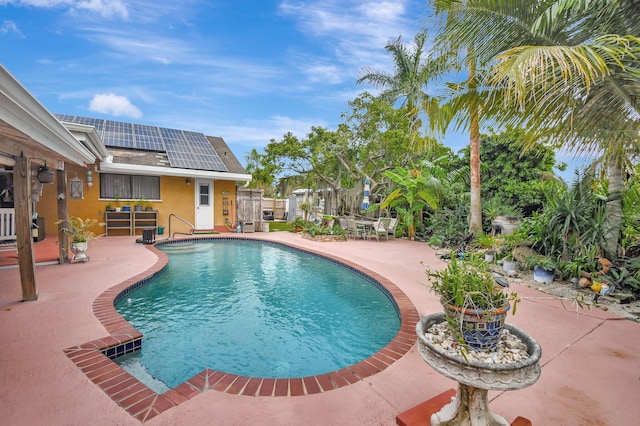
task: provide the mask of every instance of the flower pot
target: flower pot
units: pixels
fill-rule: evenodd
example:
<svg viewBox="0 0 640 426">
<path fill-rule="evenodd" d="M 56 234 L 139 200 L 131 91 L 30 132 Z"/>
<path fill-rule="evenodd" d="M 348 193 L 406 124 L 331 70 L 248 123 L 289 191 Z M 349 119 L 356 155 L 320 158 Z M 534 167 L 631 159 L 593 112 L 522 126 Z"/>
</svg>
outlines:
<svg viewBox="0 0 640 426">
<path fill-rule="evenodd" d="M 535 282 L 543 283 L 547 283 L 547 284 L 552 282 L 554 278 L 555 272 L 554 270 L 548 270 L 541 266 L 535 266 L 533 273 L 533 278 Z"/>
<path fill-rule="evenodd" d="M 122 211 L 124 212 L 128 212 L 131 211 L 130 208 L 130 206 L 128 205 L 126 205 L 122 207 Z"/>
<path fill-rule="evenodd" d="M 121 211 L 121 207 L 116 207 L 115 210 L 115 212 L 120 212 Z"/>
<path fill-rule="evenodd" d="M 135 211 L 143 211 L 143 206 L 140 205 L 136 205 L 134 208 Z"/>
<path fill-rule="evenodd" d="M 88 247 L 88 242 L 71 242 L 71 250 L 74 255 L 72 260 L 77 261 L 81 261 L 85 262 L 89 260 L 89 258 L 86 254 Z"/>
<path fill-rule="evenodd" d="M 504 324 L 507 313 L 511 304 L 507 303 L 499 308 L 488 310 L 479 310 L 459 307 L 449 304 L 442 305 L 448 318 L 452 319 L 452 333 L 457 338 L 461 337 L 470 349 L 478 352 L 482 352 L 494 350 L 497 346 Z"/>
<path fill-rule="evenodd" d="M 485 262 L 490 263 L 491 263 L 495 260 L 495 256 L 494 254 L 486 253 L 484 256 L 484 258 Z"/>
<path fill-rule="evenodd" d="M 503 270 L 504 272 L 515 271 L 517 270 L 517 262 L 504 259 L 503 260 Z"/>
</svg>

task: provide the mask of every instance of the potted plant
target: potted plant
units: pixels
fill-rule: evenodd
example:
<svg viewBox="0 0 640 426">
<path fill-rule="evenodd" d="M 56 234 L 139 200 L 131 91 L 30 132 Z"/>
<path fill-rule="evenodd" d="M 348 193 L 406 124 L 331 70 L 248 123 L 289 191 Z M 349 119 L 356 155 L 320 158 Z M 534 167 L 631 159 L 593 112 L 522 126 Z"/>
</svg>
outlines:
<svg viewBox="0 0 640 426">
<path fill-rule="evenodd" d="M 137 211 L 142 211 L 147 200 L 146 199 L 143 195 L 142 197 L 135 202 L 134 210 Z"/>
<path fill-rule="evenodd" d="M 66 234 L 71 237 L 71 250 L 75 257 L 72 259 L 85 262 L 89 259 L 86 253 L 87 252 L 89 239 L 90 240 L 98 237 L 92 230 L 93 227 L 98 226 L 104 226 L 104 224 L 95 219 L 75 217 L 69 217 L 65 220 L 57 220 L 56 225 L 64 224 L 60 229 Z"/>
<path fill-rule="evenodd" d="M 484 252 L 485 261 L 489 263 L 493 262 L 495 259 L 495 255 L 496 249 L 501 243 L 498 239 L 490 235 L 484 234 L 486 235 L 481 235 L 476 238 L 474 245 L 483 250 Z"/>
<path fill-rule="evenodd" d="M 153 206 L 152 202 L 145 198 L 143 203 L 145 211 L 151 211 L 153 210 Z"/>
<path fill-rule="evenodd" d="M 557 262 L 553 259 L 547 256 L 538 255 L 536 256 L 531 256 L 527 258 L 527 264 L 531 270 L 533 268 L 533 278 L 535 282 L 546 283 L 551 283 L 553 280 L 555 275 L 555 271 L 557 267 Z"/>
<path fill-rule="evenodd" d="M 105 211 L 110 212 L 116 211 L 115 210 L 112 203 L 111 202 L 107 202 L 105 206 Z"/>
<path fill-rule="evenodd" d="M 114 198 L 114 208 L 116 212 L 120 212 L 121 210 L 120 203 L 120 199 L 117 193 L 116 195 L 115 193 Z"/>
<path fill-rule="evenodd" d="M 450 262 L 446 268 L 437 271 L 427 270 L 432 289 L 440 298 L 453 336 L 467 348 L 477 351 L 488 351 L 496 348 L 504 323 L 505 317 L 511 306 L 510 302 L 514 301 L 514 314 L 518 294 L 509 292 L 497 284 L 487 265 L 481 262 L 461 261 L 452 256 Z"/>
<path fill-rule="evenodd" d="M 513 256 L 510 250 L 502 260 L 503 270 L 506 274 L 512 271 L 517 271 L 518 269 L 518 265 Z"/>
</svg>

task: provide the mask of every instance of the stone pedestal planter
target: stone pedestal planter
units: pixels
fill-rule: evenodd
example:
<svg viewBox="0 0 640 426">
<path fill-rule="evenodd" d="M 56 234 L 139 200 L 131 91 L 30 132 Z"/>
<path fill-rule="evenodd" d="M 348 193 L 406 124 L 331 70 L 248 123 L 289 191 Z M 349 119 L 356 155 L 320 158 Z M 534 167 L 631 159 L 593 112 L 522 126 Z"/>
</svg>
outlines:
<svg viewBox="0 0 640 426">
<path fill-rule="evenodd" d="M 446 321 L 443 313 L 424 316 L 416 326 L 420 354 L 427 363 L 439 373 L 458 382 L 458 391 L 456 397 L 431 417 L 431 426 L 438 426 L 449 425 L 453 426 L 464 425 L 485 426 L 510 424 L 502 417 L 489 411 L 487 395 L 488 390 L 516 390 L 525 388 L 535 383 L 540 375 L 539 361 L 541 354 L 541 349 L 538 343 L 528 334 L 516 327 L 509 324 L 504 326 L 510 333 L 518 337 L 527 347 L 528 358 L 520 361 L 497 364 L 476 361 L 472 359 L 466 360 L 458 354 L 454 355 L 431 343 L 426 336 L 426 332 L 432 325 Z"/>
</svg>

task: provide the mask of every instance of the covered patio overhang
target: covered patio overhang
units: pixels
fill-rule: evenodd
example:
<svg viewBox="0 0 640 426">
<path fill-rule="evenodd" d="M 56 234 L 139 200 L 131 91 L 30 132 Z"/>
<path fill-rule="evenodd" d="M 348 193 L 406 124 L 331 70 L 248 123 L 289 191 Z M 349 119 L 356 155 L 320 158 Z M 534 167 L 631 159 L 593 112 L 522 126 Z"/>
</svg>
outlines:
<svg viewBox="0 0 640 426">
<path fill-rule="evenodd" d="M 65 163 L 72 163 L 83 166 L 94 163 L 97 157 L 78 140 L 0 64 L 0 165 L 13 169 L 13 194 L 15 213 L 15 223 L 16 243 L 19 255 L 19 264 L 23 301 L 37 300 L 35 269 L 31 232 L 33 204 L 43 183 L 50 181 L 43 176 L 48 173 L 53 174 L 52 169 L 56 170 L 55 179 L 57 183 L 58 203 L 58 217 L 66 217 L 66 178 L 64 172 Z M 66 256 L 66 244 L 61 244 L 61 257 L 64 249 Z M 61 236 L 60 241 L 67 241 Z"/>
</svg>

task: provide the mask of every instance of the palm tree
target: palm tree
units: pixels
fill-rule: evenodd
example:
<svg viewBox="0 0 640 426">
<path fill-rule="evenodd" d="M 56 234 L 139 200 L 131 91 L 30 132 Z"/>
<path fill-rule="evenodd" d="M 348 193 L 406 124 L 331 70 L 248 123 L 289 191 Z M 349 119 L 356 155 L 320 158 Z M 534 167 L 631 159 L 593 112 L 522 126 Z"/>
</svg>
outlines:
<svg viewBox="0 0 640 426">
<path fill-rule="evenodd" d="M 470 139 L 470 204 L 468 233 L 472 235 L 483 235 L 482 221 L 480 140 L 480 127 L 482 122 L 490 118 L 491 111 L 479 84 L 487 58 L 476 53 L 476 48 L 473 43 L 467 43 L 465 39 L 452 36 L 452 30 L 457 22 L 456 10 L 462 6 L 464 2 L 448 1 L 435 1 L 434 2 L 436 14 L 446 14 L 443 30 L 437 38 L 436 46 L 442 51 L 440 58 L 447 65 L 450 70 L 459 70 L 466 66 L 467 76 L 466 81 L 460 84 L 452 85 L 447 102 L 443 104 L 433 103 L 423 105 L 430 116 L 432 130 L 438 129 L 443 134 L 453 120 L 458 128 L 463 127 L 468 128 Z"/>
<path fill-rule="evenodd" d="M 488 103 L 477 104 L 484 112 L 501 110 L 500 115 L 491 116 L 498 126 L 508 124 L 525 127 L 528 147 L 535 142 L 543 142 L 564 148 L 579 158 L 596 154 L 609 175 L 609 195 L 608 218 L 610 232 L 607 245 L 608 254 L 615 254 L 618 243 L 624 168 L 640 151 L 640 113 L 637 100 L 640 96 L 640 39 L 634 35 L 640 33 L 640 22 L 637 18 L 637 2 L 630 0 L 604 0 L 597 2 L 582 0 L 558 0 L 550 1 L 506 0 L 502 1 L 480 0 L 434 0 L 435 11 L 446 14 L 446 22 L 441 37 L 472 48 L 480 63 L 493 65 L 479 83 L 487 95 Z M 487 28 L 491 28 L 491 37 L 487 36 Z"/>
<path fill-rule="evenodd" d="M 427 82 L 442 74 L 444 70 L 444 59 L 434 60 L 424 57 L 427 36 L 426 32 L 420 32 L 414 36 L 414 44 L 411 49 L 403 44 L 401 36 L 387 44 L 384 48 L 393 56 L 394 66 L 394 74 L 364 68 L 365 74 L 357 80 L 357 84 L 368 83 L 382 90 L 378 98 L 393 104 L 401 100 L 400 107 L 406 107 L 410 121 L 410 130 L 415 140 L 422 123 L 419 117 L 422 105 L 432 99 L 425 91 Z"/>
</svg>

